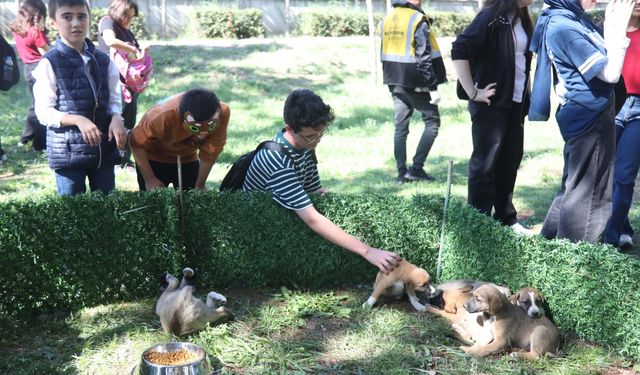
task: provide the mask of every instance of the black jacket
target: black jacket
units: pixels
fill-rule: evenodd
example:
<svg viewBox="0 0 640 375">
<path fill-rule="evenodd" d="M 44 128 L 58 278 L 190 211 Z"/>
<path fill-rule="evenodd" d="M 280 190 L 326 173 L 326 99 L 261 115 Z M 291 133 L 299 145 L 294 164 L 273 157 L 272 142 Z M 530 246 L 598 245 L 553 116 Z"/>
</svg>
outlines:
<svg viewBox="0 0 640 375">
<path fill-rule="evenodd" d="M 485 87 L 488 83 L 496 82 L 496 94 L 491 99 L 492 106 L 510 108 L 512 104 L 515 76 L 515 57 L 514 32 L 509 19 L 505 16 L 499 16 L 489 9 L 483 9 L 477 15 L 472 22 L 456 39 L 453 43 L 451 53 L 452 60 L 469 60 L 474 81 L 480 87 Z M 525 72 L 526 80 L 523 101 L 523 114 L 528 112 L 529 95 L 528 84 L 532 55 L 527 48 Z"/>
</svg>

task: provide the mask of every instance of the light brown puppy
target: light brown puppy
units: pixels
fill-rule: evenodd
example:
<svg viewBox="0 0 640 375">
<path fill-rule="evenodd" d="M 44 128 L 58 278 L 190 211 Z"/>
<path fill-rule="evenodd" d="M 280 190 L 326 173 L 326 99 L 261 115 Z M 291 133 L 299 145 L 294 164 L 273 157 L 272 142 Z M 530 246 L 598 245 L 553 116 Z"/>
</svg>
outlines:
<svg viewBox="0 0 640 375">
<path fill-rule="evenodd" d="M 527 288 L 522 288 L 519 292 L 512 295 L 509 297 L 510 302 L 520 307 L 532 318 L 538 318 L 546 315 L 545 311 L 543 306 L 545 302 L 544 298 L 539 290 L 531 287 L 525 287 Z"/>
<path fill-rule="evenodd" d="M 468 345 L 475 343 L 489 343 L 493 338 L 489 323 L 484 321 L 481 313 L 472 314 L 468 312 L 463 308 L 463 304 L 472 296 L 472 292 L 482 285 L 492 285 L 506 296 L 511 296 L 510 288 L 487 282 L 476 280 L 463 280 L 452 280 L 436 286 L 436 295 L 439 291 L 443 292 L 441 296 L 443 308 L 437 308 L 431 305 L 426 305 L 426 312 L 443 317 L 451 322 L 451 326 L 455 332 L 455 337 L 464 343 Z"/>
<path fill-rule="evenodd" d="M 544 316 L 534 319 L 529 316 L 523 309 L 509 302 L 507 298 L 494 287 L 487 285 L 483 285 L 473 292 L 472 297 L 464 304 L 464 308 L 471 313 L 483 312 L 483 319 L 490 322 L 493 333 L 493 340 L 487 344 L 481 344 L 477 343 L 470 347 L 461 347 L 466 353 L 476 356 L 487 356 L 510 348 L 517 349 L 511 355 L 531 360 L 546 355 L 555 355 L 558 349 L 559 338 L 557 329 L 549 319 Z"/>
<path fill-rule="evenodd" d="M 183 278 L 181 282 L 172 275 L 167 273 L 165 277 L 168 285 L 162 292 L 157 302 L 155 312 L 159 315 L 162 326 L 165 332 L 179 336 L 192 333 L 204 329 L 209 322 L 213 323 L 222 320 L 224 321 L 233 319 L 233 313 L 224 307 L 218 307 L 216 303 L 226 303 L 226 297 L 213 291 L 208 293 L 206 303 L 192 294 L 195 288 L 193 285 L 187 285 L 187 280 L 193 278 L 195 272 L 190 268 L 183 269 Z"/>
<path fill-rule="evenodd" d="M 431 295 L 435 290 L 431 284 L 431 279 L 429 274 L 422 268 L 418 267 L 403 259 L 401 259 L 396 268 L 388 274 L 379 272 L 374 283 L 373 291 L 371 295 L 362 307 L 372 307 L 377 301 L 381 295 L 389 297 L 400 298 L 406 292 L 413 307 L 419 311 L 425 311 L 426 307 L 420 303 L 415 292 L 424 293 Z"/>
</svg>

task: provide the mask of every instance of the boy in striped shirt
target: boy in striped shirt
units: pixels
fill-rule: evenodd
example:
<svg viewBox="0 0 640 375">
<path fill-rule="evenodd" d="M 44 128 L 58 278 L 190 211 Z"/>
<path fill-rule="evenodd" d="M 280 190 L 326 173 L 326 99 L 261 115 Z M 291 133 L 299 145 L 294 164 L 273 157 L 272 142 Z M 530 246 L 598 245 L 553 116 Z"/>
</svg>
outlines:
<svg viewBox="0 0 640 375">
<path fill-rule="evenodd" d="M 285 208 L 293 210 L 305 223 L 312 230 L 329 241 L 361 256 L 387 274 L 396 266 L 399 258 L 397 254 L 372 247 L 366 244 L 344 231 L 315 209 L 308 194 L 323 194 L 328 191 L 322 187 L 317 168 L 315 150 L 325 132 L 335 117 L 330 106 L 325 104 L 321 98 L 310 90 L 300 89 L 290 93 L 285 102 L 284 111 L 285 126 L 273 139 L 289 151 L 289 155 L 266 149 L 259 150 L 247 171 L 243 187 L 243 191 L 269 191 L 276 202 Z"/>
</svg>

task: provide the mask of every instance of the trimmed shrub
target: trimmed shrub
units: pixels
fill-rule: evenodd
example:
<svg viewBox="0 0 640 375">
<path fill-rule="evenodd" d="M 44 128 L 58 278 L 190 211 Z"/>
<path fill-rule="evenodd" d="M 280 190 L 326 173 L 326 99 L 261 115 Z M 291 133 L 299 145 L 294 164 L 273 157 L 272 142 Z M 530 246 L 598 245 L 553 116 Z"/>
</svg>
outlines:
<svg viewBox="0 0 640 375">
<path fill-rule="evenodd" d="M 294 33 L 307 36 L 314 36 L 333 37 L 357 35 L 368 35 L 369 31 L 367 13 L 360 10 L 354 9 L 324 8 L 310 8 L 299 15 L 297 19 Z M 374 24 L 378 25 L 383 16 L 377 13 L 374 17 Z"/>
<path fill-rule="evenodd" d="M 107 196 L 92 194 L 69 197 L 53 197 L 30 202 L 12 201 L 0 203 L 0 317 L 32 315 L 154 295 L 158 285 L 157 276 L 167 270 L 176 274 L 186 265 L 199 268 L 201 284 L 206 287 L 242 286 L 252 288 L 286 286 L 301 288 L 321 288 L 373 282 L 377 270 L 358 256 L 334 246 L 307 228 L 294 213 L 280 207 L 267 194 L 202 192 L 194 191 L 185 194 L 182 209 L 174 190 L 167 189 L 146 194 L 119 192 Z M 442 280 L 469 278 L 488 280 L 507 285 L 515 290 L 525 286 L 536 287 L 544 293 L 556 323 L 563 331 L 572 331 L 583 338 L 611 346 L 621 353 L 638 360 L 640 354 L 640 262 L 606 246 L 522 237 L 457 200 L 452 200 L 445 231 L 442 264 Z M 436 276 L 443 197 L 418 195 L 409 199 L 387 195 L 329 195 L 313 198 L 318 210 L 347 231 L 373 246 L 394 251 Z"/>
<path fill-rule="evenodd" d="M 475 16 L 461 13 L 447 12 L 427 12 L 427 14 L 432 20 L 432 25 L 433 31 L 437 37 L 448 36 L 455 36 L 461 33 L 471 22 Z"/>
<path fill-rule="evenodd" d="M 143 195 L 118 193 L 110 195 L 90 194 L 73 197 L 4 203 L 0 205 L 0 278 L 0 316 L 25 316 L 149 296 L 159 287 L 158 276 L 167 269 L 177 269 L 182 262 L 182 252 L 179 245 L 178 216 L 174 194 L 153 194 Z"/>
<path fill-rule="evenodd" d="M 367 13 L 360 10 L 354 9 L 349 10 L 329 8 L 312 8 L 299 15 L 294 31 L 297 34 L 309 36 L 327 36 L 331 37 L 357 35 L 368 35 L 369 31 Z M 437 37 L 457 35 L 471 22 L 474 16 L 450 12 L 426 12 L 431 20 L 433 31 Z M 385 15 L 380 12 L 374 15 L 374 24 L 377 29 Z"/>
<path fill-rule="evenodd" d="M 133 17 L 129 28 L 138 40 L 144 39 L 149 37 L 149 32 L 146 30 L 144 22 L 144 14 L 140 11 L 137 17 Z M 90 33 L 89 38 L 93 41 L 98 41 L 98 24 L 101 18 L 107 15 L 107 8 L 92 8 L 90 17 L 91 15 Z M 59 34 L 57 29 L 50 25 L 47 31 L 47 35 L 51 43 L 55 41 Z"/>
<path fill-rule="evenodd" d="M 265 31 L 262 22 L 262 11 L 254 8 L 244 9 L 225 8 L 216 6 L 198 7 L 194 13 L 196 24 L 196 31 L 200 37 L 207 38 L 231 38 L 240 39 L 264 36 Z"/>
</svg>

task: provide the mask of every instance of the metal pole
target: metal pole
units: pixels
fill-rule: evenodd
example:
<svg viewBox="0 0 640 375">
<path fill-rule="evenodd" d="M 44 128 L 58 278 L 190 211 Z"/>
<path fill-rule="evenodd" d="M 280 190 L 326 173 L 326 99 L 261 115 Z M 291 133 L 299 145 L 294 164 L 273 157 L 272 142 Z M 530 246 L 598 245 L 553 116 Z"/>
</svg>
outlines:
<svg viewBox="0 0 640 375">
<path fill-rule="evenodd" d="M 451 193 L 451 177 L 453 161 L 449 160 L 448 165 L 447 177 L 445 199 L 444 203 L 443 216 L 441 231 L 437 263 L 436 282 L 440 284 L 441 270 L 442 266 L 441 264 L 444 247 L 445 231 L 447 216 L 449 201 Z"/>
</svg>

